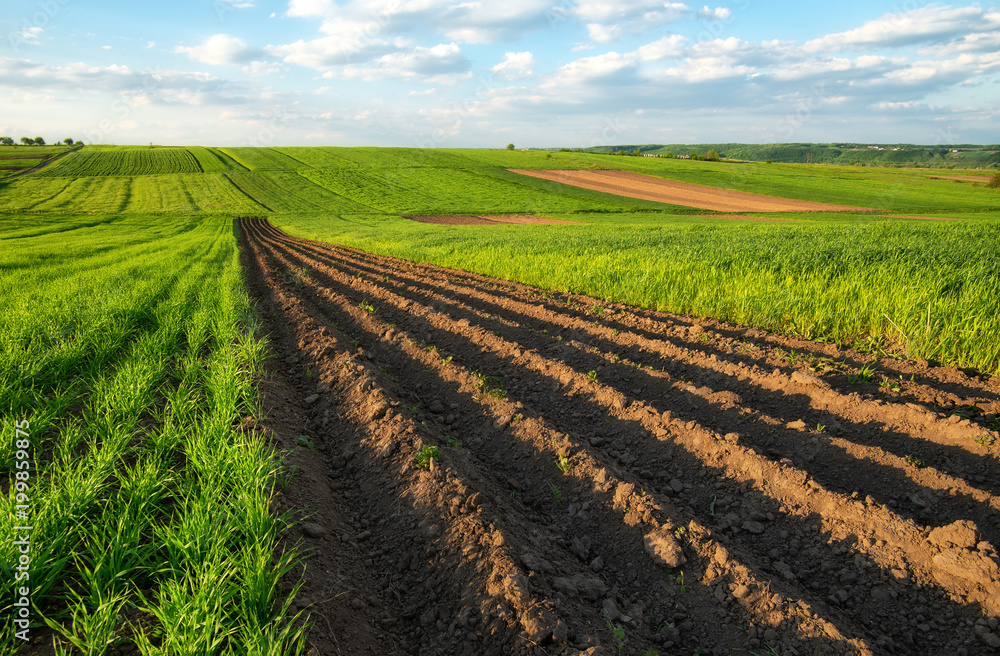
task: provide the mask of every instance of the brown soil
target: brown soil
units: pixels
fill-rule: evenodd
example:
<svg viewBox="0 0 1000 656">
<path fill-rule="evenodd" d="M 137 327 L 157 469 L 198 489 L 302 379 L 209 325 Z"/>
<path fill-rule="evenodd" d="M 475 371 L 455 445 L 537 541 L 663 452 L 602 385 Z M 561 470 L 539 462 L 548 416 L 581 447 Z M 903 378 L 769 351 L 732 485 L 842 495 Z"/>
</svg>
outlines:
<svg viewBox="0 0 1000 656">
<path fill-rule="evenodd" d="M 311 549 L 298 606 L 312 614 L 312 654 L 642 654 L 728 654 L 988 654 L 1000 639 L 1000 576 L 993 546 L 1000 538 L 1000 450 L 996 432 L 1000 387 L 970 372 L 872 356 L 721 323 L 628 307 L 290 237 L 261 220 L 239 220 L 248 285 L 258 304 L 275 354 L 263 386 L 266 415 L 256 421 L 282 448 L 293 449 L 300 434 L 316 445 L 294 449 L 289 461 L 299 472 L 278 498 L 276 510 L 311 515 L 288 539 Z M 414 457 L 425 444 L 440 450 L 430 469 L 418 468 Z M 866 365 L 876 371 L 870 382 L 850 382 Z M 605 618 L 609 615 L 625 640 L 620 650 Z"/>
<path fill-rule="evenodd" d="M 584 225 L 580 222 L 559 220 L 531 215 L 406 215 L 405 218 L 423 223 L 450 225 L 464 225 L 527 224 L 575 224 Z"/>
<path fill-rule="evenodd" d="M 820 211 L 824 212 L 839 211 L 870 212 L 872 209 L 788 199 L 668 180 L 626 171 L 602 170 L 528 170 L 510 169 L 513 172 L 607 193 L 640 199 L 725 212 L 769 212 L 788 211 L 805 212 Z"/>
<path fill-rule="evenodd" d="M 931 179 L 943 179 L 964 182 L 977 182 L 986 183 L 990 181 L 990 176 L 927 176 Z"/>
</svg>

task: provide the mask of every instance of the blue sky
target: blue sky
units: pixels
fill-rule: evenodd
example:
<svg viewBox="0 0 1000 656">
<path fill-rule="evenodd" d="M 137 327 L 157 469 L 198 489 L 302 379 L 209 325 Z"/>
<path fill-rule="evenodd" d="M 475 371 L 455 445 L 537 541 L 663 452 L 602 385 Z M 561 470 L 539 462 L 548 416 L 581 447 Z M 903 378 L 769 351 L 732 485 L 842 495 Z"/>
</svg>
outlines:
<svg viewBox="0 0 1000 656">
<path fill-rule="evenodd" d="M 352 145 L 470 147 L 569 147 L 642 143 L 771 142 L 998 143 L 1000 138 L 1000 8 L 996 2 L 933 3 L 920 0 L 812 2 L 781 0 L 732 0 L 719 4 L 645 0 L 188 0 L 127 3 L 98 0 L 7 0 L 0 24 L 0 135 L 82 139 L 89 143 L 241 145 Z"/>
</svg>

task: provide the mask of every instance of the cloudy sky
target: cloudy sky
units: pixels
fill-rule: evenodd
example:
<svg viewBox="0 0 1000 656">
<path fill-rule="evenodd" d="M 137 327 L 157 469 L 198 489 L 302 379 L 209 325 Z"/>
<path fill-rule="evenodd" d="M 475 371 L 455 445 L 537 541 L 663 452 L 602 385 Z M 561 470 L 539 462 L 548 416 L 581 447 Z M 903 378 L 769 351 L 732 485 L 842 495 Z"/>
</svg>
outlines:
<svg viewBox="0 0 1000 656">
<path fill-rule="evenodd" d="M 849 0 L 822 3 L 799 0 L 726 0 L 719 5 L 651 0 L 186 0 L 124 3 L 110 0 L 5 0 L 0 25 L 0 135 L 82 139 L 89 143 L 241 145 L 383 145 L 459 147 L 553 147 L 647 143 L 836 141 L 934 144 L 1000 143 L 1000 3 Z"/>
</svg>

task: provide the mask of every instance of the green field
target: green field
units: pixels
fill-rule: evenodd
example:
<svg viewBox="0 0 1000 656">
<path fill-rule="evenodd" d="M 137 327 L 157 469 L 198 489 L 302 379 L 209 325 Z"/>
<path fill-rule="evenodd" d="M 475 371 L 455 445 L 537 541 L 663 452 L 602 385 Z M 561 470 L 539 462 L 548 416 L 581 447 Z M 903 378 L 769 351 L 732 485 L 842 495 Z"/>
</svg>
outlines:
<svg viewBox="0 0 1000 656">
<path fill-rule="evenodd" d="M 0 179 L 23 172 L 34 167 L 44 164 L 50 160 L 69 151 L 72 147 L 59 145 L 47 146 L 30 146 L 19 145 L 15 146 L 0 146 Z"/>
<path fill-rule="evenodd" d="M 0 215 L 9 221 L 31 215 L 205 217 L 265 216 L 290 233 L 648 307 L 714 317 L 823 340 L 887 349 L 998 374 L 998 218 L 1000 194 L 980 183 L 940 177 L 982 174 L 963 170 L 883 169 L 820 165 L 709 162 L 566 152 L 352 148 L 237 148 L 87 147 L 34 174 L 0 185 Z M 690 216 L 712 212 L 604 194 L 510 173 L 506 168 L 618 168 L 674 180 L 784 197 L 873 208 L 877 214 L 814 214 L 791 216 L 809 223 L 746 222 Z M 406 214 L 485 214 L 529 213 L 584 222 L 588 225 L 466 227 L 419 224 L 401 217 Z M 883 216 L 893 214 L 959 218 L 958 222 L 933 222 Z"/>
<path fill-rule="evenodd" d="M 301 643 L 301 624 L 289 623 L 274 584 L 294 556 L 272 556 L 285 521 L 268 510 L 281 469 L 279 457 L 262 440 L 234 428 L 256 402 L 255 374 L 264 350 L 240 274 L 234 218 L 262 216 L 292 234 L 650 308 L 704 316 L 1000 374 L 1000 193 L 980 183 L 934 178 L 941 172 L 848 167 L 720 163 L 568 153 L 404 149 L 87 147 L 27 176 L 0 182 L 0 470 L 9 506 L 1 530 L 13 534 L 15 421 L 29 421 L 30 452 L 36 455 L 31 488 L 36 563 L 31 571 L 36 609 L 85 653 L 100 653 L 115 640 L 116 623 L 128 608 L 140 607 L 150 620 L 135 640 L 143 652 L 164 653 L 288 653 Z M 616 167 L 666 178 L 792 198 L 871 207 L 883 213 L 782 214 L 799 222 L 738 221 L 701 210 L 613 196 L 510 173 L 507 168 L 585 168 Z M 450 226 L 416 223 L 403 214 L 528 213 L 580 222 L 561 225 Z M 2 576 L 12 578 L 16 555 L 9 541 L 0 554 Z M 958 218 L 950 222 L 891 217 L 886 213 Z M 0 599 L 0 613 L 14 603 L 8 586 Z M 3 627 L 0 651 L 13 644 L 9 626 Z"/>
<path fill-rule="evenodd" d="M 134 642 L 151 654 L 151 641 L 171 653 L 215 653 L 225 636 L 226 653 L 286 653 L 299 635 L 278 620 L 282 607 L 273 587 L 292 556 L 272 557 L 284 519 L 271 516 L 269 505 L 279 471 L 275 456 L 261 436 L 241 433 L 233 427 L 257 402 L 253 378 L 264 348 L 255 333 L 249 299 L 242 285 L 238 252 L 231 222 L 225 219 L 109 218 L 105 221 L 68 217 L 5 221 L 0 232 L 0 408 L 0 479 L 14 482 L 15 420 L 29 423 L 21 445 L 33 461 L 29 489 L 32 534 L 31 590 L 38 609 L 83 653 L 103 653 L 121 637 L 120 620 L 127 607 L 140 607 L 153 619 L 147 632 L 138 631 Z M 14 579 L 15 546 L 7 539 L 0 557 L 4 581 Z M 17 509 L 11 484 L 1 528 L 12 536 Z M 0 634 L 0 651 L 9 654 L 14 642 L 9 621 Z M 10 609 L 12 587 L 5 586 L 0 607 Z"/>
</svg>

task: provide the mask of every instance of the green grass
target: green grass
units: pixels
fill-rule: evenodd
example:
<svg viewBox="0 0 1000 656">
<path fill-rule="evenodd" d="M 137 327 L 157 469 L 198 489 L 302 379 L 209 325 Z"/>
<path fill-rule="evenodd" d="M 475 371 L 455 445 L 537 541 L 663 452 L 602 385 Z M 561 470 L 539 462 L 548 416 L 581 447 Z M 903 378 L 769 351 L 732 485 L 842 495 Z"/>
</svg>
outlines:
<svg viewBox="0 0 1000 656">
<path fill-rule="evenodd" d="M 51 167 L 39 172 L 40 176 L 55 177 L 110 176 L 129 176 L 159 174 L 203 172 L 199 160 L 189 149 L 170 147 L 151 147 L 130 146 L 128 147 L 89 147 L 71 154 Z"/>
<path fill-rule="evenodd" d="M 250 301 L 242 285 L 236 242 L 230 220 L 151 219 L 138 217 L 88 225 L 86 221 L 65 219 L 66 229 L 11 239 L 9 230 L 0 236 L 0 465 L 4 489 L 13 472 L 14 420 L 30 421 L 32 560 L 30 572 L 34 620 L 43 620 L 79 652 L 99 654 L 118 645 L 135 644 L 141 653 L 296 653 L 302 650 L 301 625 L 287 623 L 288 606 L 278 592 L 277 579 L 292 566 L 294 555 L 275 553 L 278 537 L 288 520 L 271 514 L 269 506 L 280 470 L 277 457 L 263 436 L 233 430 L 243 415 L 257 411 L 253 379 L 264 349 L 255 334 Z M 0 545 L 0 573 L 10 581 L 17 554 L 10 540 Z M 13 534 L 15 498 L 12 492 L 3 495 L 9 509 L 0 516 L 0 530 Z M 13 650 L 12 625 L 0 627 L 0 652 Z M 0 592 L 0 613 L 7 614 L 13 601 L 10 587 Z"/>
<path fill-rule="evenodd" d="M 809 224 L 787 224 L 680 217 L 660 214 L 574 215 L 566 217 L 591 223 L 587 226 L 435 226 L 387 216 L 334 218 L 300 215 L 273 218 L 276 225 L 296 235 L 329 241 L 375 252 L 467 270 L 556 290 L 583 293 L 604 299 L 687 314 L 718 317 L 728 321 L 867 348 L 881 348 L 1000 374 L 1000 241 L 995 220 L 946 223 L 835 216 Z"/>
</svg>

